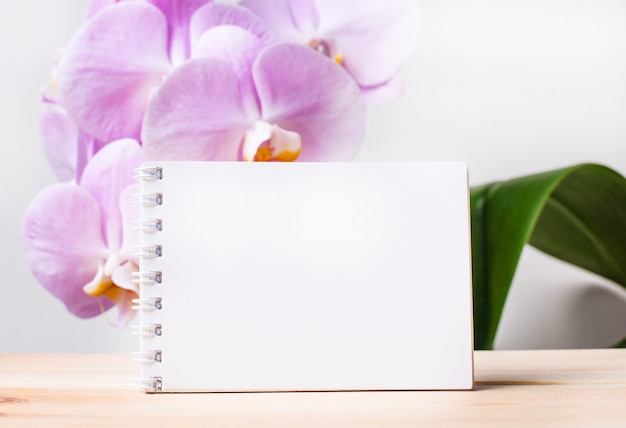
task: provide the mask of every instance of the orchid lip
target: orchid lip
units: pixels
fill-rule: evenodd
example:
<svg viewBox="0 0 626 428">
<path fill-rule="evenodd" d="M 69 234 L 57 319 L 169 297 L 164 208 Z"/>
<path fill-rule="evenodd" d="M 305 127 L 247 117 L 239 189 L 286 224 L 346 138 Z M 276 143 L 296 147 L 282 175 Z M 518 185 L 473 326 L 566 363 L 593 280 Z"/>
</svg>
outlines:
<svg viewBox="0 0 626 428">
<path fill-rule="evenodd" d="M 291 162 L 296 160 L 299 156 L 301 152 L 302 144 L 300 135 L 295 132 L 286 130 L 264 121 L 257 121 L 252 128 L 246 132 L 244 139 L 242 150 L 243 159 L 248 162 L 255 161 L 272 161 Z"/>
<path fill-rule="evenodd" d="M 98 268 L 98 270 L 93 280 L 88 283 L 83 287 L 83 291 L 88 295 L 94 297 L 98 297 L 103 295 L 107 293 L 110 288 L 115 286 L 110 276 L 105 274 L 105 264 L 101 263 Z"/>
</svg>

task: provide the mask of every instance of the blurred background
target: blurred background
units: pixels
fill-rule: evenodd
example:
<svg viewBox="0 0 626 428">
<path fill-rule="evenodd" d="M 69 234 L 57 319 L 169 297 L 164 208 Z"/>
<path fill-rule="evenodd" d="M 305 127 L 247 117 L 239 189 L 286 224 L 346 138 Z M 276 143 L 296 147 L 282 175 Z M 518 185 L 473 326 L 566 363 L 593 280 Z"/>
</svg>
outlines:
<svg viewBox="0 0 626 428">
<path fill-rule="evenodd" d="M 358 161 L 426 161 L 463 160 L 468 162 L 472 186 L 584 162 L 599 162 L 626 174 L 626 2 L 619 0 L 422 0 L 422 28 L 420 45 L 405 68 L 406 92 L 400 100 L 368 110 L 368 132 Z M 41 189 L 55 181 L 43 153 L 38 132 L 40 86 L 47 80 L 56 50 L 64 46 L 83 21 L 87 0 L 50 0 L 44 1 L 0 2 L 0 83 L 0 134 L 1 242 L 0 352 L 129 352 L 136 348 L 136 340 L 127 329 L 112 328 L 103 317 L 85 321 L 72 317 L 63 306 L 36 282 L 27 266 L 20 235 L 20 221 L 27 204 Z M 626 335 L 626 292 L 610 282 L 526 248 L 497 334 L 496 349 L 608 347 Z"/>
</svg>

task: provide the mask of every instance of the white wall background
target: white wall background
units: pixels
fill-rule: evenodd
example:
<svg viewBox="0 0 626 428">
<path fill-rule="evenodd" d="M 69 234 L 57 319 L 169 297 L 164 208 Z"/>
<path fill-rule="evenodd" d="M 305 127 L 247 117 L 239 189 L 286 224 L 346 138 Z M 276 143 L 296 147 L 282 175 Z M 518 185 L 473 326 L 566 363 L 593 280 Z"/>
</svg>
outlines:
<svg viewBox="0 0 626 428">
<path fill-rule="evenodd" d="M 407 92 L 401 100 L 369 111 L 368 133 L 358 160 L 368 161 L 389 160 L 467 160 L 473 185 L 581 162 L 600 162 L 626 174 L 626 2 L 619 0 L 422 0 L 423 26 L 421 45 L 405 68 Z M 127 352 L 135 348 L 135 341 L 126 330 L 113 329 L 102 317 L 86 321 L 76 319 L 64 310 L 64 306 L 36 283 L 27 266 L 18 229 L 25 207 L 38 191 L 55 180 L 44 158 L 38 135 L 39 87 L 47 79 L 56 48 L 64 46 L 81 23 L 87 0 L 49 0 L 45 1 L 0 2 L 0 159 L 1 219 L 0 352 Z M 626 292 L 604 280 L 557 262 L 529 248 L 524 255 L 507 305 L 496 344 L 499 348 L 607 346 L 626 334 Z"/>
</svg>

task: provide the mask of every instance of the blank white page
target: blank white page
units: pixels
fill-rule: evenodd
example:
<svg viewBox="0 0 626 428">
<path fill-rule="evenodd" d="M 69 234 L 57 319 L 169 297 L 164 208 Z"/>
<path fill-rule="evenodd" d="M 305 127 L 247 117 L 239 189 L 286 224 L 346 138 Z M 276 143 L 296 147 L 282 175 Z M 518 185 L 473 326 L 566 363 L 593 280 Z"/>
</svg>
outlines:
<svg viewBox="0 0 626 428">
<path fill-rule="evenodd" d="M 140 311 L 140 325 L 162 324 L 162 336 L 142 337 L 140 346 L 143 351 L 161 350 L 161 362 L 142 365 L 142 378 L 161 377 L 163 391 L 339 390 L 471 389 L 473 385 L 470 239 L 467 173 L 465 163 L 233 163 L 211 162 L 145 162 L 144 167 L 162 167 L 162 179 L 142 182 L 142 193 L 162 193 L 162 206 L 142 207 L 142 219 L 162 219 L 162 231 L 143 234 L 143 245 L 162 245 L 162 257 L 142 258 L 141 271 L 162 271 L 162 283 L 141 286 L 141 298 L 161 297 L 162 310 Z"/>
</svg>

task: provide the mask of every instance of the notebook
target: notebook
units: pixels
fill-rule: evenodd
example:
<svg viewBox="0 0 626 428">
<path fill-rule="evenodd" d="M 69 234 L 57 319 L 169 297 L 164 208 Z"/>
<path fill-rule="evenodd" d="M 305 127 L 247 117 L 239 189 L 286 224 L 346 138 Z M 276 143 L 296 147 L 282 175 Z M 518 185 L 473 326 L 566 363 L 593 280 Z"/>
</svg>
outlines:
<svg viewBox="0 0 626 428">
<path fill-rule="evenodd" d="M 136 273 L 141 292 L 136 304 L 140 342 L 136 357 L 141 363 L 139 384 L 146 392 L 400 390 L 472 389 L 473 385 L 473 355 L 470 245 L 467 171 L 465 163 L 294 163 L 182 162 L 145 162 L 138 171 L 142 192 L 135 197 L 141 208 L 140 272 Z"/>
</svg>

